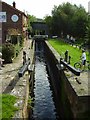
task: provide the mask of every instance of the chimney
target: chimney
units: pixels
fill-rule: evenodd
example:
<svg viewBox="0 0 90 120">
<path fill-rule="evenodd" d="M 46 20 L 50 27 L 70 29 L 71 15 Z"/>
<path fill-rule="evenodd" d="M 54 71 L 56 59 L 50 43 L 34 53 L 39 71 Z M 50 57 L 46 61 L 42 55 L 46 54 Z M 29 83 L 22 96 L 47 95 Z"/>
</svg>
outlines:
<svg viewBox="0 0 90 120">
<path fill-rule="evenodd" d="M 16 4 L 14 0 L 13 5 L 13 7 L 16 8 Z"/>
</svg>

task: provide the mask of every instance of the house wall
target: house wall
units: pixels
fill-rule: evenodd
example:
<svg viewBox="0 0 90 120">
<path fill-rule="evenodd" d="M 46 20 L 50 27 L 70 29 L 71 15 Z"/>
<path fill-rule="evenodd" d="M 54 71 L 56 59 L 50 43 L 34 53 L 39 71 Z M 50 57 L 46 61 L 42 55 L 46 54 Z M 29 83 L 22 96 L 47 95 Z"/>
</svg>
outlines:
<svg viewBox="0 0 90 120">
<path fill-rule="evenodd" d="M 24 13 L 19 10 L 15 8 L 15 5 L 14 7 L 4 2 L 0 2 L 2 5 L 2 10 L 0 10 L 1 12 L 5 12 L 6 14 L 6 21 L 2 22 L 2 28 L 1 26 L 2 31 L 1 35 L 2 33 L 2 41 L 1 39 L 2 43 L 5 43 L 7 38 L 7 35 L 10 34 L 14 34 L 12 33 L 17 34 L 24 34 L 24 38 L 26 34 L 25 32 L 27 32 L 27 24 L 26 26 L 27 22 L 27 17 Z M 18 20 L 17 21 L 13 21 L 12 18 L 13 15 L 17 15 L 18 16 Z M 24 25 L 25 23 L 25 27 Z"/>
<path fill-rule="evenodd" d="M 5 3 L 3 3 L 2 6 L 2 11 L 5 12 L 6 12 L 6 22 L 3 22 L 2 25 L 2 43 L 4 43 L 6 39 L 6 35 L 7 35 L 10 29 L 16 29 L 17 32 L 17 30 L 21 32 L 19 33 L 22 33 L 22 26 L 23 28 L 22 23 L 22 13 L 18 11 L 14 8 L 10 6 Z M 11 18 L 12 16 L 13 15 L 17 15 L 19 19 L 18 20 L 17 22 L 13 22 Z"/>
</svg>

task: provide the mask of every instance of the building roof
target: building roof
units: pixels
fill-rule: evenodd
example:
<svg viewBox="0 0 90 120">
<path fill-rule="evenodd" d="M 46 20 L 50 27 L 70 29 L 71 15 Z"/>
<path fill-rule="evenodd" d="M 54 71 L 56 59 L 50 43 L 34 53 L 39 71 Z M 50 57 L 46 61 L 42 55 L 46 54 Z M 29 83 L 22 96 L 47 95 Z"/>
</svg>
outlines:
<svg viewBox="0 0 90 120">
<path fill-rule="evenodd" d="M 28 18 L 28 16 L 23 12 L 12 6 L 3 1 L 0 1 L 2 4 L 5 4 L 9 7 L 22 14 L 26 17 Z"/>
</svg>

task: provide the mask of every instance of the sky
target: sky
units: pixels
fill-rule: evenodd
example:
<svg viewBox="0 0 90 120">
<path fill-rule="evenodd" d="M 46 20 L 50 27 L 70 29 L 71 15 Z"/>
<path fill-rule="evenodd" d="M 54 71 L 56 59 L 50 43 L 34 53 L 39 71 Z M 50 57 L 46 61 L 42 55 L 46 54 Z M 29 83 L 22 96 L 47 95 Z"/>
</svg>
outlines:
<svg viewBox="0 0 90 120">
<path fill-rule="evenodd" d="M 55 4 L 57 6 L 63 3 L 64 3 L 68 2 L 72 4 L 76 4 L 78 6 L 81 4 L 86 10 L 87 12 L 88 10 L 88 3 L 90 0 L 1 0 L 3 1 L 11 5 L 12 5 L 13 1 L 17 2 L 16 3 L 16 8 L 22 11 L 26 11 L 28 14 L 36 16 L 38 18 L 43 18 L 47 15 L 51 15 L 51 11 L 53 10 Z"/>
</svg>

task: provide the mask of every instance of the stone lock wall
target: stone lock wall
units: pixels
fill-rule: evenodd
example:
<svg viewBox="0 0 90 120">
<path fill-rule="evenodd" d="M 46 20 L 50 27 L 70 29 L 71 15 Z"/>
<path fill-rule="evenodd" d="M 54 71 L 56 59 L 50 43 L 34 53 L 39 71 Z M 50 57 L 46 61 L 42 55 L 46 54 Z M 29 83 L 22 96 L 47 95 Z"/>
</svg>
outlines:
<svg viewBox="0 0 90 120">
<path fill-rule="evenodd" d="M 51 69 L 52 73 L 50 73 L 55 75 L 53 75 L 54 79 L 52 81 L 53 86 L 57 101 L 58 101 L 58 106 L 62 109 L 58 111 L 61 112 L 63 118 L 64 115 L 65 117 L 66 118 L 73 118 L 78 119 L 76 118 L 84 119 L 88 119 L 90 111 L 89 105 L 90 101 L 90 96 L 78 96 L 76 92 L 75 91 L 75 90 L 70 83 L 68 78 L 66 76 L 63 70 L 58 70 L 57 65 L 59 63 L 60 57 L 58 53 L 54 50 L 48 42 L 49 41 L 46 41 L 45 46 L 45 52 L 48 60 L 51 67 L 52 68 L 48 68 Z"/>
</svg>

